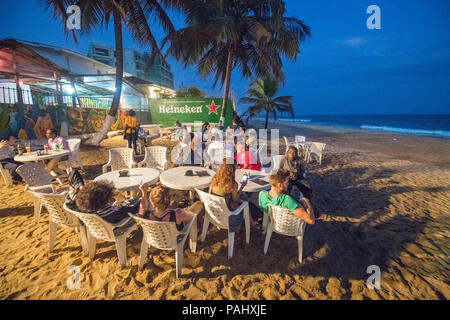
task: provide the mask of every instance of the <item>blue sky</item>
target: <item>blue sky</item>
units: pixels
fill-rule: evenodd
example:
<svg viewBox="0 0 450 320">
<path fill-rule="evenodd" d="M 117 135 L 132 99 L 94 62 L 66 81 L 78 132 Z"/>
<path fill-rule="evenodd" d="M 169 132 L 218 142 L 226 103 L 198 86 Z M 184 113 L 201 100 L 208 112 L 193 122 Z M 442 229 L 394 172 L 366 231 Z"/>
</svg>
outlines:
<svg viewBox="0 0 450 320">
<path fill-rule="evenodd" d="M 287 15 L 297 17 L 310 26 L 312 34 L 301 47 L 301 53 L 295 63 L 284 62 L 285 83 L 279 95 L 292 95 L 296 114 L 306 115 L 323 114 L 390 114 L 413 113 L 450 113 L 450 0 L 387 0 L 379 1 L 349 0 L 343 1 L 331 0 L 307 1 L 287 0 Z M 11 0 L 2 0 L 2 18 L 0 22 L 0 38 L 11 37 L 61 46 L 86 54 L 90 41 L 113 45 L 114 41 L 112 28 L 85 36 L 80 36 L 78 44 L 65 37 L 61 23 L 53 19 L 52 15 L 40 8 L 34 0 L 15 1 Z M 196 75 L 194 67 L 185 68 L 169 57 L 177 88 L 182 83 L 186 86 L 194 85 L 212 95 L 221 96 L 221 88 L 212 89 L 212 78 L 202 79 Z M 367 7 L 374 4 L 381 8 L 381 30 L 369 30 L 366 26 L 366 21 L 369 16 L 366 12 Z M 232 76 L 231 85 L 238 99 L 244 95 L 249 83 L 236 69 Z M 126 32 L 123 46 L 145 50 L 132 41 L 131 37 Z M 179 14 L 172 17 L 176 26 L 182 26 L 183 20 Z M 239 114 L 247 107 L 238 103 Z M 161 34 L 159 27 L 154 27 L 155 34 Z"/>
</svg>

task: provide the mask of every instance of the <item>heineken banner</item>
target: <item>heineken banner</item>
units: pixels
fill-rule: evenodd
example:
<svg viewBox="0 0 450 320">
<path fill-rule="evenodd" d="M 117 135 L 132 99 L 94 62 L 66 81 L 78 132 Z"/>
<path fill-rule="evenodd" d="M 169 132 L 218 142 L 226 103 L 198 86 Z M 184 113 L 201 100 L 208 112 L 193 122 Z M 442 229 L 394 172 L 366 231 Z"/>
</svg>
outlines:
<svg viewBox="0 0 450 320">
<path fill-rule="evenodd" d="M 173 126 L 177 119 L 181 123 L 192 123 L 196 121 L 214 123 L 218 123 L 220 119 L 222 100 L 222 98 L 175 98 L 171 99 L 149 99 L 149 122 L 153 124 L 158 124 L 164 127 L 168 127 Z M 233 109 L 231 101 L 228 99 L 225 114 L 225 120 L 224 124 L 225 128 L 232 123 Z"/>
</svg>

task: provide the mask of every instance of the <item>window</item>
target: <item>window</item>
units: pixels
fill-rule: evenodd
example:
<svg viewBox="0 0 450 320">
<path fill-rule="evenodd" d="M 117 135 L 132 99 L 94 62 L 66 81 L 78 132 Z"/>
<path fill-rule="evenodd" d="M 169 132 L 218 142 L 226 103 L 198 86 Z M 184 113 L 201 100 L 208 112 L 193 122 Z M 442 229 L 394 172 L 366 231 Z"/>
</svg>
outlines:
<svg viewBox="0 0 450 320">
<path fill-rule="evenodd" d="M 94 53 L 97 55 L 105 56 L 109 56 L 109 51 L 108 49 L 100 48 L 94 48 Z"/>
</svg>

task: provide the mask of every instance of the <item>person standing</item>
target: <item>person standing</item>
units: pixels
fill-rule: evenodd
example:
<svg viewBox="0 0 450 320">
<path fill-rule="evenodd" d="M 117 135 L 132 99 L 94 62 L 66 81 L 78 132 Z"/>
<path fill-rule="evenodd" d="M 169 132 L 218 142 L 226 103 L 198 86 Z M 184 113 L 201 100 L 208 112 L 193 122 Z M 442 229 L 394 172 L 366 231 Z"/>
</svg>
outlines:
<svg viewBox="0 0 450 320">
<path fill-rule="evenodd" d="M 124 124 L 124 132 L 125 130 L 124 138 L 129 141 L 128 142 L 128 148 L 132 148 L 133 147 L 135 153 L 137 153 L 137 129 L 138 125 L 135 112 L 134 110 L 130 110 L 127 117 L 126 118 Z"/>
</svg>

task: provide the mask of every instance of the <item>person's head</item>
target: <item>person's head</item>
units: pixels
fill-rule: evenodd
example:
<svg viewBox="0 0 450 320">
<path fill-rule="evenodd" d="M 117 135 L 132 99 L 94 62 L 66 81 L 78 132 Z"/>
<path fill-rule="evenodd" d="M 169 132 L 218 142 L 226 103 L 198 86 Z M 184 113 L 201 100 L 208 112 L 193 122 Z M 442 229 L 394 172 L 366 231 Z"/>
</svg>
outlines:
<svg viewBox="0 0 450 320">
<path fill-rule="evenodd" d="M 129 110 L 128 115 L 133 117 L 137 115 L 136 114 L 134 110 Z"/>
<path fill-rule="evenodd" d="M 276 173 L 269 175 L 269 182 L 271 186 L 272 189 L 276 191 L 277 194 L 280 194 L 284 192 L 288 189 L 289 182 L 289 178 L 290 174 L 289 171 L 283 169 L 279 169 Z"/>
<path fill-rule="evenodd" d="M 233 158 L 230 159 L 224 158 L 222 164 L 218 167 L 216 172 L 214 176 L 211 181 L 211 186 L 218 187 L 222 189 L 226 193 L 231 193 L 233 190 L 238 188 L 237 182 L 235 181 L 235 177 L 236 165 Z"/>
<path fill-rule="evenodd" d="M 152 189 L 150 193 L 150 200 L 155 209 L 159 211 L 166 211 L 170 204 L 170 189 L 160 185 Z"/>
<path fill-rule="evenodd" d="M 286 152 L 286 156 L 289 161 L 294 161 L 298 156 L 298 151 L 296 147 L 292 146 L 290 146 Z"/>
<path fill-rule="evenodd" d="M 237 120 L 235 119 L 234 118 L 232 122 L 233 126 L 237 126 Z"/>
<path fill-rule="evenodd" d="M 57 130 L 54 128 L 49 128 L 51 129 L 47 129 L 46 134 L 47 138 L 52 139 L 56 138 L 57 136 Z"/>
<path fill-rule="evenodd" d="M 78 211 L 83 212 L 94 212 L 100 209 L 114 200 L 114 193 L 115 189 L 113 184 L 104 180 L 99 181 L 91 182 L 82 187 L 79 191 L 76 197 L 76 204 Z"/>
<path fill-rule="evenodd" d="M 15 136 L 11 135 L 10 137 L 9 135 L 8 142 L 10 146 L 11 144 L 11 146 L 15 145 L 16 141 L 16 140 Z"/>
<path fill-rule="evenodd" d="M 244 143 L 238 143 L 236 146 L 236 150 L 238 154 L 241 154 L 245 152 L 246 148 Z"/>
</svg>

